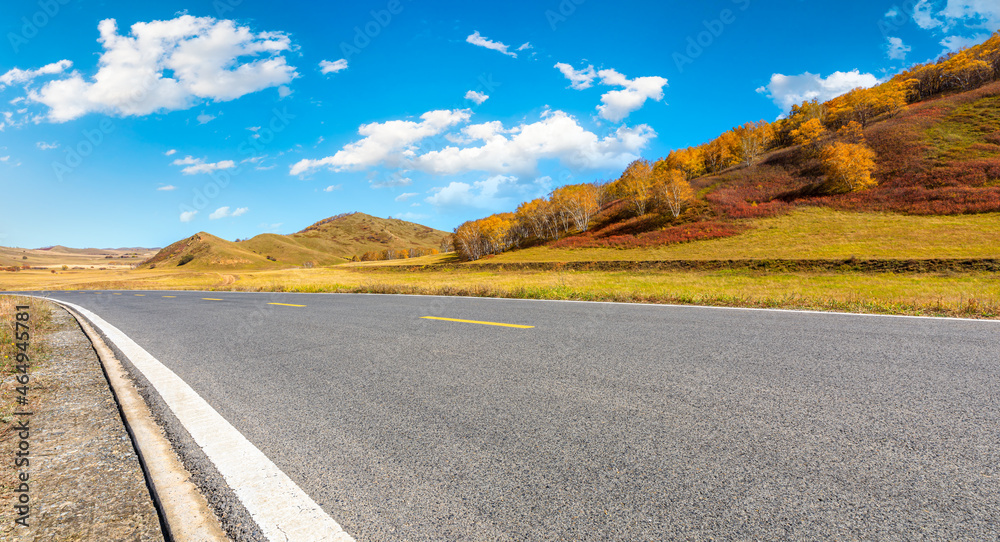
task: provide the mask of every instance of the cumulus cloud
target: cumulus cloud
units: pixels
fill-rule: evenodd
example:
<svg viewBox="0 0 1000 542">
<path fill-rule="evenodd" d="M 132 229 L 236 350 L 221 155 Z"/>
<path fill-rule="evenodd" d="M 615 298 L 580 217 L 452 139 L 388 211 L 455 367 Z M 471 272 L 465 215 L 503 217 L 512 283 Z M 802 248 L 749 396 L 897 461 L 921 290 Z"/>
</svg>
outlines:
<svg viewBox="0 0 1000 542">
<path fill-rule="evenodd" d="M 578 70 L 574 69 L 571 65 L 564 63 L 556 63 L 554 67 L 558 69 L 571 83 L 570 88 L 578 90 L 583 90 L 591 87 L 598 74 L 592 65 L 588 65 L 586 69 Z"/>
<path fill-rule="evenodd" d="M 419 195 L 418 193 L 404 193 L 397 196 L 394 200 L 394 201 L 399 202 L 403 202 L 407 201 L 407 200 Z"/>
<path fill-rule="evenodd" d="M 198 211 L 187 211 L 181 213 L 180 217 L 180 221 L 184 223 L 191 222 L 198 213 Z"/>
<path fill-rule="evenodd" d="M 195 117 L 199 124 L 205 124 L 217 118 L 216 116 L 205 113 L 203 113 Z"/>
<path fill-rule="evenodd" d="M 880 83 L 877 77 L 869 73 L 862 73 L 856 69 L 849 72 L 835 72 L 824 79 L 819 75 L 806 72 L 800 75 L 790 76 L 779 74 L 773 74 L 768 85 L 757 89 L 757 93 L 766 94 L 784 113 L 790 110 L 791 106 L 815 99 L 824 102 L 859 87 L 870 88 Z"/>
<path fill-rule="evenodd" d="M 219 170 L 230 169 L 237 167 L 233 160 L 225 160 L 214 163 L 208 163 L 203 159 L 188 156 L 182 159 L 177 159 L 172 162 L 172 165 L 179 166 L 187 166 L 182 169 L 183 175 L 206 174 Z"/>
<path fill-rule="evenodd" d="M 49 64 L 35 70 L 23 70 L 16 68 L 10 70 L 0 76 L 0 90 L 13 84 L 26 84 L 39 77 L 46 75 L 52 75 L 59 74 L 72 67 L 72 62 L 68 60 L 61 60 L 61 61 Z"/>
<path fill-rule="evenodd" d="M 663 99 L 664 93 L 663 89 L 668 83 L 667 79 L 660 77 L 641 77 L 631 80 L 612 69 L 598 71 L 598 75 L 601 79 L 601 84 L 608 86 L 622 86 L 623 90 L 610 91 L 602 96 L 603 105 L 597 107 L 600 117 L 613 122 L 620 122 L 632 112 L 641 108 L 649 98 L 658 101 Z"/>
<path fill-rule="evenodd" d="M 484 93 L 470 90 L 465 94 L 465 99 L 472 101 L 478 105 L 480 105 L 489 99 L 489 96 Z"/>
<path fill-rule="evenodd" d="M 415 168 L 431 174 L 455 174 L 478 171 L 500 174 L 533 174 L 541 160 L 558 160 L 566 166 L 576 169 L 594 169 L 623 167 L 638 157 L 640 152 L 656 134 L 647 124 L 635 128 L 621 127 L 612 135 L 602 138 L 582 127 L 575 118 L 561 111 L 553 111 L 538 122 L 505 129 L 500 121 L 467 126 L 461 132 L 466 142 L 483 141 L 481 146 L 463 147 L 450 146 L 418 156 L 412 163 Z"/>
<path fill-rule="evenodd" d="M 368 179 L 372 189 L 392 188 L 396 188 L 408 186 L 412 184 L 413 180 L 399 172 L 395 172 L 391 174 L 384 176 L 380 179 L 376 173 L 372 172 Z"/>
<path fill-rule="evenodd" d="M 533 47 L 530 42 L 527 42 L 519 46 L 517 50 L 520 51 L 528 50 L 533 49 Z"/>
<path fill-rule="evenodd" d="M 940 44 L 945 47 L 948 52 L 955 52 L 967 47 L 973 46 L 981 43 L 989 39 L 990 35 L 986 34 L 978 34 L 971 37 L 957 36 L 949 36 L 941 40 Z"/>
<path fill-rule="evenodd" d="M 943 26 L 943 22 L 934 17 L 933 12 L 933 6 L 930 0 L 920 0 L 913 8 L 913 18 L 919 27 L 926 30 L 932 29 L 938 27 Z"/>
<path fill-rule="evenodd" d="M 467 42 L 474 45 L 497 51 L 517 59 L 517 54 L 508 50 L 509 46 L 500 42 L 492 41 L 484 37 L 477 31 L 475 33 L 467 37 Z"/>
<path fill-rule="evenodd" d="M 216 220 L 224 218 L 237 217 L 247 213 L 250 209 L 244 207 L 231 211 L 229 206 L 225 206 L 219 208 L 209 215 L 209 220 Z"/>
<path fill-rule="evenodd" d="M 177 150 L 175 149 L 170 149 L 163 154 L 166 156 L 171 156 L 177 153 Z"/>
<path fill-rule="evenodd" d="M 347 59 L 341 59 L 334 62 L 324 60 L 320 62 L 321 72 L 323 74 L 337 73 L 348 68 L 348 63 Z"/>
<path fill-rule="evenodd" d="M 176 189 L 176 187 L 172 185 L 164 185 L 166 186 L 161 186 L 156 189 L 158 191 L 172 191 Z"/>
<path fill-rule="evenodd" d="M 895 37 L 889 37 L 888 40 L 887 50 L 888 58 L 896 60 L 905 60 L 907 53 L 913 49 L 909 46 L 905 45 L 901 38 Z"/>
<path fill-rule="evenodd" d="M 398 165 L 415 155 L 415 144 L 426 138 L 438 135 L 454 125 L 468 121 L 471 115 L 470 110 L 438 110 L 425 113 L 420 117 L 421 122 L 398 120 L 362 125 L 357 132 L 365 138 L 349 144 L 332 156 L 316 160 L 305 159 L 293 165 L 290 171 L 291 175 L 299 175 L 324 167 L 328 167 L 336 171 L 365 168 L 379 164 Z"/>
<path fill-rule="evenodd" d="M 49 143 L 42 141 L 36 143 L 37 147 L 42 150 L 48 150 L 57 149 L 59 146 L 57 142 Z"/>
<path fill-rule="evenodd" d="M 54 122 L 65 122 L 93 112 L 99 112 L 124 116 L 144 116 L 155 112 L 187 109 L 201 100 L 229 101 L 260 90 L 289 83 L 297 74 L 294 67 L 287 64 L 283 53 L 292 49 L 289 35 L 279 32 L 254 32 L 229 20 L 183 15 L 174 19 L 133 24 L 129 35 L 120 35 L 114 18 L 99 22 L 99 41 L 103 48 L 97 73 L 89 80 L 76 71 L 64 79 L 49 82 L 38 91 L 31 91 L 28 98 L 49 107 L 48 119 Z"/>
<path fill-rule="evenodd" d="M 1000 4 L 995 0 L 948 0 L 944 9 L 938 14 L 945 19 L 947 27 L 952 28 L 960 26 L 970 28 L 978 28 L 993 31 L 1000 29 Z M 926 0 L 920 3 L 924 4 Z"/>
<path fill-rule="evenodd" d="M 495 175 L 486 179 L 469 184 L 464 182 L 451 182 L 448 186 L 433 188 L 434 194 L 424 200 L 438 208 L 472 208 L 488 210 L 495 210 L 513 205 L 526 190 L 518 183 L 518 177 L 499 175 Z"/>
<path fill-rule="evenodd" d="M 342 185 L 338 184 L 339 185 L 331 185 L 326 187 L 323 191 L 326 192 L 331 192 L 342 189 Z"/>
</svg>

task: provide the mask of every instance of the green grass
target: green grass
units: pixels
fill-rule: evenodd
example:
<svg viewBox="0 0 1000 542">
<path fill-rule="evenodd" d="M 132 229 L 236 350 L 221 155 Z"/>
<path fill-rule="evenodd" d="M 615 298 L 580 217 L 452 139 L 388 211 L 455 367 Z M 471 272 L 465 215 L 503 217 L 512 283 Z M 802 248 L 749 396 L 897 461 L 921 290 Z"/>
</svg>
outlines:
<svg viewBox="0 0 1000 542">
<path fill-rule="evenodd" d="M 992 157 L 997 155 L 996 150 L 990 150 L 983 145 L 984 137 L 997 133 L 1000 128 L 1000 96 L 989 96 L 970 103 L 958 106 L 943 120 L 926 131 L 926 140 L 930 147 L 930 156 L 937 161 L 944 162 Z"/>
<path fill-rule="evenodd" d="M 784 216 L 750 221 L 752 230 L 734 237 L 644 249 L 555 249 L 540 247 L 512 251 L 481 261 L 495 263 L 509 262 L 697 260 L 763 259 L 847 259 L 853 257 L 864 259 L 994 258 L 1000 258 L 1000 214 L 929 216 L 846 212 L 814 207 L 800 208 Z"/>
</svg>

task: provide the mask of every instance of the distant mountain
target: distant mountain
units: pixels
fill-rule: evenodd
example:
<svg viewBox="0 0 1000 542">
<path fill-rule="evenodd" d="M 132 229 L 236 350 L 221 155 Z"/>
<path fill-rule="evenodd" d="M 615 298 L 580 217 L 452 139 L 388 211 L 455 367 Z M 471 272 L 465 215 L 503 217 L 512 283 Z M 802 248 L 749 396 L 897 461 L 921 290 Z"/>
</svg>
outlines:
<svg viewBox="0 0 1000 542">
<path fill-rule="evenodd" d="M 203 232 L 168 246 L 143 264 L 144 268 L 186 266 L 193 269 L 220 268 L 243 269 L 278 268 L 292 266 L 326 266 L 339 264 L 370 251 L 379 252 L 386 249 L 400 250 L 417 248 L 437 250 L 448 233 L 417 224 L 396 219 L 384 219 L 361 213 L 352 213 L 324 219 L 292 235 L 263 234 L 244 241 L 231 242 Z"/>
</svg>

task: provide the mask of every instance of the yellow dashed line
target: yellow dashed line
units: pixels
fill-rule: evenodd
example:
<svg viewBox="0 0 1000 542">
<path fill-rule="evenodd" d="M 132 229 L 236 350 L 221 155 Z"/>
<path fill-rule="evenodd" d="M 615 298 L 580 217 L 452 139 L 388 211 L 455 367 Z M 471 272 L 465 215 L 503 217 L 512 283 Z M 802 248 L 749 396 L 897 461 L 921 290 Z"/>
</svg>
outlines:
<svg viewBox="0 0 1000 542">
<path fill-rule="evenodd" d="M 176 296 L 161 296 L 164 298 L 176 298 Z"/>
<path fill-rule="evenodd" d="M 120 293 L 113 293 L 113 295 L 123 295 Z"/>
<path fill-rule="evenodd" d="M 306 307 L 306 305 L 287 304 L 283 303 L 268 303 L 269 305 L 273 305 L 291 307 Z"/>
<path fill-rule="evenodd" d="M 469 323 L 474 324 L 507 327 L 525 329 L 530 329 L 536 326 L 532 326 L 511 324 L 491 322 L 456 319 L 426 316 L 420 318 L 427 319 L 454 322 Z"/>
<path fill-rule="evenodd" d="M 214 301 L 224 301 L 223 299 L 209 298 L 202 298 L 203 300 Z"/>
<path fill-rule="evenodd" d="M 146 295 L 144 294 L 133 294 L 136 296 L 140 297 L 144 297 Z"/>
</svg>

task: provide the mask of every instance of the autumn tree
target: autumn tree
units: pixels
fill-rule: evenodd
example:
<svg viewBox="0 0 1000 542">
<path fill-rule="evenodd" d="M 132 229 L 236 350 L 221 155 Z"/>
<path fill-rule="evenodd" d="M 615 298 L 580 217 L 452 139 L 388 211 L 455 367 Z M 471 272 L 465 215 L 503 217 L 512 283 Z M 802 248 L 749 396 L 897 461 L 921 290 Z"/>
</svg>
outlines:
<svg viewBox="0 0 1000 542">
<path fill-rule="evenodd" d="M 577 231 L 587 231 L 591 218 L 600 209 L 599 202 L 599 191 L 597 186 L 587 183 L 576 185 L 568 185 L 554 190 L 550 197 L 551 204 L 557 207 L 560 211 L 565 213 L 572 219 Z"/>
<path fill-rule="evenodd" d="M 674 218 L 677 218 L 683 210 L 685 205 L 694 197 L 694 193 L 683 171 L 676 169 L 672 169 L 665 167 L 656 168 L 654 173 L 656 189 L 659 197 L 666 203 Z"/>
<path fill-rule="evenodd" d="M 665 167 L 682 171 L 689 180 L 702 176 L 706 173 L 705 156 L 706 149 L 703 147 L 690 147 L 688 148 L 671 151 L 667 157 L 659 162 L 665 163 Z"/>
<path fill-rule="evenodd" d="M 731 131 L 727 131 L 711 142 L 706 147 L 704 153 L 706 170 L 710 173 L 716 173 L 732 166 L 738 162 L 737 151 L 739 141 L 735 133 Z"/>
<path fill-rule="evenodd" d="M 775 135 L 772 125 L 762 120 L 755 123 L 748 123 L 732 130 L 737 139 L 737 155 L 744 165 L 749 166 L 754 165 L 765 152 L 769 149 L 771 144 L 774 140 Z"/>
<path fill-rule="evenodd" d="M 529 234 L 539 239 L 554 239 L 558 237 L 558 223 L 553 215 L 553 205 L 548 201 L 540 198 L 523 203 L 516 209 L 515 216 Z"/>
<path fill-rule="evenodd" d="M 862 144 L 866 142 L 866 139 L 862 127 L 859 122 L 853 121 L 838 130 L 837 132 L 837 136 L 841 141 L 849 143 Z"/>
<path fill-rule="evenodd" d="M 793 143 L 797 145 L 807 146 L 815 143 L 821 139 L 828 132 L 819 118 L 812 118 L 790 133 Z"/>
<path fill-rule="evenodd" d="M 623 173 L 619 180 L 624 196 L 639 216 L 644 215 L 650 203 L 653 192 L 652 165 L 646 160 L 639 159 L 631 163 Z"/>
<path fill-rule="evenodd" d="M 865 144 L 839 142 L 826 146 L 821 153 L 823 168 L 829 180 L 837 190 L 845 192 L 854 192 L 864 190 L 876 186 L 876 181 L 871 177 L 876 165 L 876 153 Z"/>
</svg>

